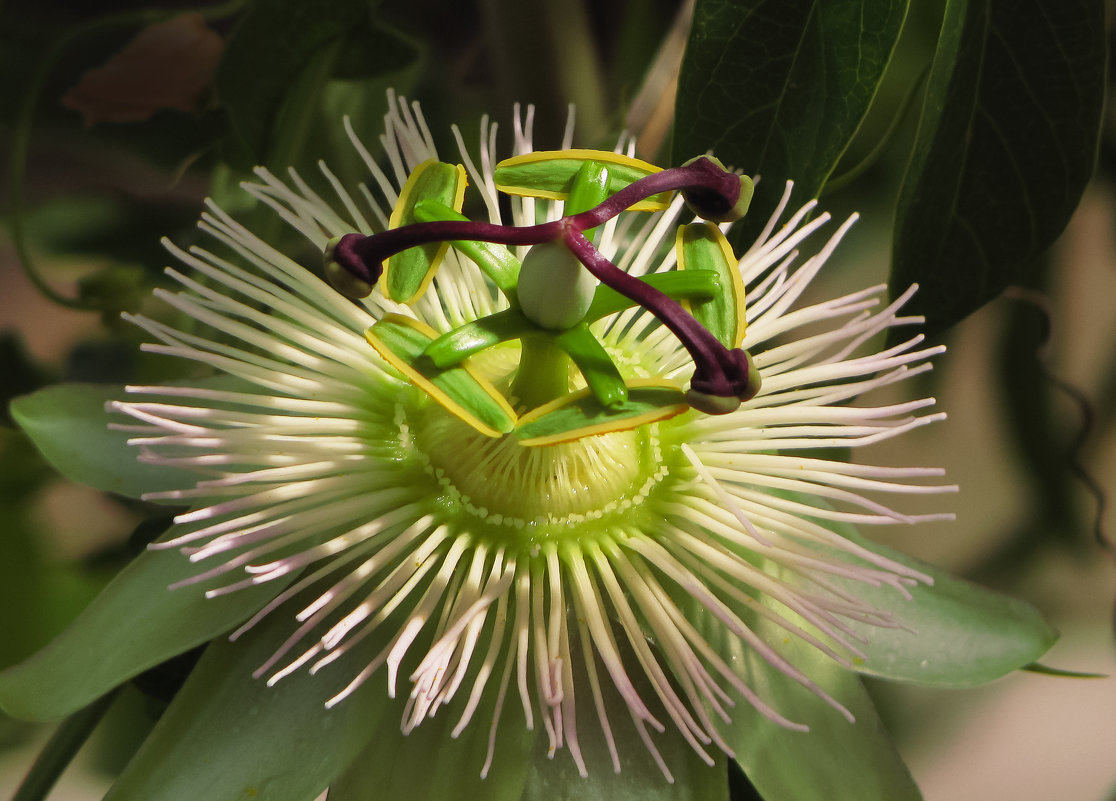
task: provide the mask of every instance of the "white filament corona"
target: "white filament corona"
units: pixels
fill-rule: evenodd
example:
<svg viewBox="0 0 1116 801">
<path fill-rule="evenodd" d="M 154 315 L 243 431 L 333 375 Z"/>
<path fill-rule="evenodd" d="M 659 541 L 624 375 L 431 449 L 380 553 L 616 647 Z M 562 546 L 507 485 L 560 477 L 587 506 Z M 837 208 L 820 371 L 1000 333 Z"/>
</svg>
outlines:
<svg viewBox="0 0 1116 801">
<path fill-rule="evenodd" d="M 800 454 L 807 449 L 861 446 L 900 435 L 942 417 L 923 413 L 932 400 L 873 406 L 862 395 L 920 373 L 941 349 L 922 346 L 920 336 L 879 352 L 863 348 L 877 333 L 918 320 L 899 315 L 908 294 L 881 306 L 881 286 L 806 306 L 801 296 L 850 225 L 848 220 L 807 260 L 797 251 L 829 221 L 806 206 L 781 225 L 790 186 L 762 235 L 738 263 L 747 289 L 747 347 L 763 377 L 762 391 L 732 414 L 706 417 L 692 412 L 659 424 L 541 449 L 524 449 L 513 440 L 483 440 L 409 388 L 365 342 L 364 331 L 386 313 L 411 315 L 442 332 L 507 306 L 475 266 L 451 251 L 422 300 L 408 308 L 375 293 L 360 307 L 339 296 L 300 262 L 278 252 L 210 202 L 199 226 L 223 252 L 166 245 L 186 270 L 167 269 L 181 289 L 159 296 L 199 324 L 187 331 L 144 316 L 131 317 L 156 341 L 145 348 L 207 365 L 229 378 L 190 386 L 130 387 L 138 400 L 112 404 L 130 417 L 140 460 L 197 471 L 196 484 L 149 498 L 192 505 L 160 548 L 179 548 L 200 566 L 194 582 L 226 576 L 213 595 L 279 579 L 289 584 L 233 635 L 293 606 L 290 636 L 256 672 L 274 682 L 300 668 L 321 671 L 367 640 L 377 651 L 330 705 L 380 673 L 390 694 L 405 694 L 404 733 L 454 702 L 454 737 L 470 731 L 488 741 L 487 773 L 504 705 L 518 702 L 528 727 L 542 726 L 552 750 L 566 748 L 583 775 L 586 767 L 578 732 L 599 725 L 616 770 L 620 767 L 618 727 L 630 725 L 669 779 L 655 739 L 671 729 L 709 763 L 713 748 L 732 753 L 719 728 L 739 698 L 781 725 L 797 728 L 754 691 L 731 653 L 747 648 L 849 716 L 756 630 L 768 622 L 844 664 L 863 656 L 864 624 L 896 626 L 890 613 L 856 597 L 856 584 L 892 587 L 898 603 L 926 576 L 838 536 L 826 523 L 909 524 L 946 515 L 906 515 L 878 500 L 887 494 L 948 492 L 935 469 L 872 467 Z M 346 131 L 370 174 L 367 182 L 349 190 L 322 164 L 322 196 L 293 171 L 283 180 L 260 168 L 246 189 L 320 250 L 336 235 L 382 229 L 411 169 L 438 154 L 419 108 L 393 96 L 380 142 L 388 163 L 383 169 L 346 120 Z M 593 328 L 627 378 L 659 377 L 684 382 L 694 368 L 685 350 L 656 319 L 636 307 L 600 321 Z M 686 218 L 678 201 L 663 213 L 623 215 L 602 228 L 600 250 L 622 268 L 638 276 L 674 268 L 673 229 Z M 471 157 L 455 129 L 460 155 L 489 220 L 501 221 L 492 169 L 498 160 L 496 124 L 481 124 L 479 161 Z M 512 223 L 529 224 L 561 214 L 556 202 L 511 199 Z M 531 109 L 516 115 L 513 155 L 531 151 Z M 501 376 L 516 354 L 505 349 L 486 368 Z"/>
</svg>

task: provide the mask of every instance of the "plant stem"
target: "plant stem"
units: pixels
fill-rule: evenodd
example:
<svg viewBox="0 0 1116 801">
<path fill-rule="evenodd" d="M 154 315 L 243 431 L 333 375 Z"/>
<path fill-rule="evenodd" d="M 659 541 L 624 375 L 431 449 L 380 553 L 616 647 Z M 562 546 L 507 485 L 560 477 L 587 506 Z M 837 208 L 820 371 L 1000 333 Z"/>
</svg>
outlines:
<svg viewBox="0 0 1116 801">
<path fill-rule="evenodd" d="M 44 801 L 62 773 L 99 723 L 115 698 L 117 691 L 113 690 L 64 720 L 45 745 L 13 797 L 11 801 Z"/>
</svg>

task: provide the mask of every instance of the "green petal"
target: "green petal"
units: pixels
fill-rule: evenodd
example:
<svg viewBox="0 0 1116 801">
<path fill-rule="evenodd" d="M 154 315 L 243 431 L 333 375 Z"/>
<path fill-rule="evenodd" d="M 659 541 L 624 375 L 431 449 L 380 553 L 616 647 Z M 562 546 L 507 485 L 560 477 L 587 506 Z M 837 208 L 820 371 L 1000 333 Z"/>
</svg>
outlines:
<svg viewBox="0 0 1116 801">
<path fill-rule="evenodd" d="M 860 598 L 892 612 L 903 629 L 883 628 L 852 622 L 850 626 L 870 639 L 862 648 L 868 658 L 856 662 L 855 669 L 864 674 L 930 686 L 960 688 L 982 684 L 1033 663 L 1053 645 L 1058 636 L 1032 605 L 953 577 L 942 570 L 862 538 L 851 526 L 833 526 L 834 530 L 879 554 L 933 577 L 934 584 L 911 587 L 912 600 L 901 599 L 894 590 L 849 582 L 844 584 Z"/>
<path fill-rule="evenodd" d="M 920 794 L 908 770 L 893 745 L 858 677 L 805 643 L 792 638 L 779 651 L 812 680 L 856 717 L 852 724 L 842 714 L 769 664 L 751 648 L 739 647 L 721 653 L 743 668 L 749 684 L 765 702 L 791 721 L 809 726 L 809 732 L 798 731 L 773 723 L 742 700 L 731 713 L 732 721 L 725 735 L 736 752 L 736 760 L 766 801 L 831 801 L 835 799 L 855 799 L 859 801 L 920 801 Z M 782 643 L 786 635 L 764 620 L 755 625 L 760 635 Z"/>
<path fill-rule="evenodd" d="M 32 720 L 52 720 L 72 713 L 124 681 L 161 662 L 224 633 L 248 617 L 284 588 L 283 581 L 274 581 L 207 600 L 205 590 L 230 583 L 227 575 L 169 591 L 168 586 L 197 574 L 203 569 L 176 550 L 147 550 L 129 564 L 55 640 L 27 660 L 0 673 L 0 706 L 13 717 Z"/>
<path fill-rule="evenodd" d="M 246 801 L 312 801 L 354 759 L 369 738 L 376 734 L 389 706 L 382 684 L 371 680 L 330 710 L 325 708 L 326 701 L 346 686 L 376 652 L 373 637 L 313 676 L 304 668 L 268 687 L 265 680 L 251 678 L 293 630 L 286 606 L 272 613 L 234 644 L 224 640 L 212 644 L 161 719 L 107 795 L 105 801 Z"/>
<path fill-rule="evenodd" d="M 609 176 L 608 195 L 614 194 L 634 182 L 657 172 L 662 169 L 647 162 L 609 151 L 583 150 L 538 151 L 507 159 L 497 164 L 494 174 L 495 183 L 498 190 L 510 195 L 563 200 L 568 198 L 576 176 L 588 161 L 607 166 Z M 660 193 L 634 204 L 630 210 L 639 211 L 657 211 L 665 209 L 670 201 L 670 193 Z"/>
<path fill-rule="evenodd" d="M 133 433 L 109 429 L 109 424 L 115 418 L 104 410 L 107 402 L 127 399 L 123 387 L 87 384 L 58 384 L 15 399 L 11 404 L 11 415 L 49 462 L 67 478 L 103 491 L 138 498 L 147 492 L 181 489 L 196 484 L 197 474 L 189 471 L 137 462 L 138 449 L 126 444 Z M 126 423 L 127 418 L 115 415 L 116 422 Z"/>
<path fill-rule="evenodd" d="M 408 735 L 401 735 L 399 723 L 402 716 L 402 704 L 394 703 L 388 722 L 347 770 L 331 785 L 328 801 L 368 801 L 372 799 L 390 799 L 394 801 L 478 801 L 518 801 L 523 793 L 537 732 L 526 730 L 521 706 L 513 689 L 506 694 L 496 737 L 491 766 L 486 778 L 479 775 L 487 757 L 489 726 L 494 711 L 495 687 L 488 687 L 471 721 L 458 738 L 450 736 L 457 723 L 472 680 L 466 679 L 460 696 L 447 708 L 441 709 L 435 717 L 426 719 Z"/>
<path fill-rule="evenodd" d="M 741 346 L 745 332 L 745 290 L 736 258 L 728 241 L 715 224 L 705 222 L 691 224 L 678 229 L 675 247 L 680 270 L 709 272 L 715 275 L 724 290 L 708 301 L 689 301 L 695 319 L 705 327 L 728 349 Z"/>
<path fill-rule="evenodd" d="M 423 351 L 437 338 L 437 332 L 425 324 L 411 318 L 389 314 L 367 330 L 366 337 L 379 354 L 412 383 L 453 414 L 483 434 L 495 438 L 514 429 L 516 414 L 507 401 L 488 381 L 465 365 L 445 368 L 438 368 Z"/>
<path fill-rule="evenodd" d="M 415 214 L 415 205 L 424 200 L 433 200 L 458 212 L 462 205 L 467 181 L 464 167 L 430 160 L 417 166 L 403 188 L 389 221 L 389 228 L 397 228 L 420 221 Z M 385 262 L 381 284 L 389 298 L 402 303 L 412 303 L 419 299 L 429 285 L 449 246 L 446 242 L 411 247 L 393 256 Z"/>
<path fill-rule="evenodd" d="M 682 389 L 667 382 L 653 381 L 633 381 L 627 385 L 628 399 L 613 406 L 603 406 L 589 389 L 581 390 L 534 409 L 520 419 L 515 432 L 522 445 L 530 447 L 548 445 L 615 431 L 629 430 L 645 424 L 669 418 L 689 409 Z"/>
</svg>

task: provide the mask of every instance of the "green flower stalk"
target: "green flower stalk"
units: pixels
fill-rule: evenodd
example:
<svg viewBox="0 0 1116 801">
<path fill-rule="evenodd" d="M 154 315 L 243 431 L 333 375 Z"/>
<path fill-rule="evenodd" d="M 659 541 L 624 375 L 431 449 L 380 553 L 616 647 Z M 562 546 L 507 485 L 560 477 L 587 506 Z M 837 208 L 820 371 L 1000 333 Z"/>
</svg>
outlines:
<svg viewBox="0 0 1116 801">
<path fill-rule="evenodd" d="M 257 655 L 254 676 L 284 698 L 284 687 L 332 686 L 315 708 L 377 710 L 346 717 L 344 747 L 311 791 L 379 767 L 352 759 L 363 747 L 397 749 L 396 727 L 413 738 L 430 729 L 467 744 L 471 776 L 520 770 L 498 745 L 539 731 L 543 754 L 582 776 L 652 764 L 667 783 L 695 757 L 712 766 L 734 757 L 749 769 L 764 746 L 748 739 L 764 725 L 805 738 L 808 725 L 851 727 L 870 705 L 821 677 L 832 667 L 939 683 L 950 667 L 917 655 L 921 636 L 933 642 L 969 592 L 942 581 L 943 602 L 927 601 L 932 572 L 851 534 L 851 525 L 911 525 L 950 514 L 904 514 L 883 498 L 951 492 L 937 468 L 872 466 L 828 458 L 824 449 L 858 449 L 940 420 L 931 399 L 873 404 L 870 394 L 925 372 L 942 347 L 924 347 L 921 335 L 879 350 L 876 336 L 921 321 L 900 312 L 914 289 L 885 304 L 879 286 L 809 304 L 801 298 L 854 220 L 845 221 L 806 259 L 798 252 L 830 222 L 812 203 L 788 216 L 789 186 L 756 243 L 737 257 L 723 234 L 747 207 L 752 182 L 705 156 L 670 171 L 634 159 L 628 138 L 614 151 L 533 151 L 530 120 L 516 113 L 511 158 L 499 161 L 496 124 L 482 121 L 479 159 L 470 154 L 456 128 L 460 165 L 441 161 L 418 108 L 392 96 L 384 136 L 386 171 L 346 125 L 372 180 L 347 188 L 322 164 L 328 200 L 292 170 L 286 182 L 260 168 L 246 188 L 324 255 L 327 280 L 253 234 L 211 201 L 199 225 L 214 245 L 167 249 L 185 266 L 166 270 L 180 288 L 156 293 L 196 326 L 130 315 L 154 340 L 143 349 L 209 368 L 223 377 L 163 386 L 133 386 L 108 409 L 152 475 L 189 477 L 144 499 L 188 507 L 147 555 L 188 556 L 168 594 L 200 593 L 222 609 L 233 644 L 214 644 L 161 725 L 171 731 L 142 763 L 215 709 L 204 688 L 222 677 L 213 665 L 238 649 Z M 1047 631 L 1019 612 L 1019 647 L 994 657 L 952 657 L 974 682 L 1027 663 Z M 0 703 L 36 678 L 34 661 L 0 676 Z M 147 767 L 126 774 L 120 799 L 139 791 Z M 1004 633 L 1007 605 L 982 601 Z M 917 635 L 906 609 L 930 609 Z M 515 799 L 527 778 L 518 775 L 499 795 Z M 192 632 L 166 652 L 204 639 Z"/>
</svg>

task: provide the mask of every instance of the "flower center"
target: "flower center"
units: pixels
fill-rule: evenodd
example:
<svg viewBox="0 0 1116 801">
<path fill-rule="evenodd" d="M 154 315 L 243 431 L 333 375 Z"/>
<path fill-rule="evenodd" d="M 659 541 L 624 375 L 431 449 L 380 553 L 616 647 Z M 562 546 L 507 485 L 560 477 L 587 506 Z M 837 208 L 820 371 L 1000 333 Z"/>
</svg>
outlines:
<svg viewBox="0 0 1116 801">
<path fill-rule="evenodd" d="M 650 457 L 658 445 L 648 426 L 542 447 L 523 447 L 514 436 L 487 437 L 437 406 L 428 406 L 415 428 L 416 444 L 426 455 L 434 474 L 447 494 L 490 523 L 509 525 L 556 526 L 578 523 L 624 510 L 640 503 L 661 477 L 656 475 Z M 542 536 L 561 536 L 557 530 Z"/>
</svg>

